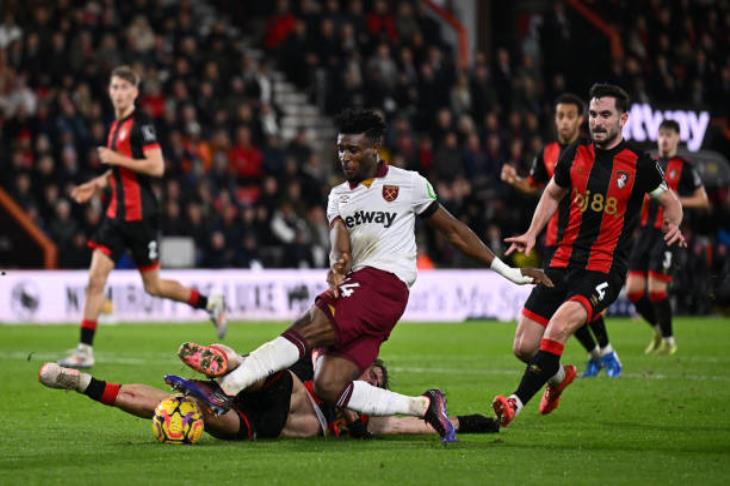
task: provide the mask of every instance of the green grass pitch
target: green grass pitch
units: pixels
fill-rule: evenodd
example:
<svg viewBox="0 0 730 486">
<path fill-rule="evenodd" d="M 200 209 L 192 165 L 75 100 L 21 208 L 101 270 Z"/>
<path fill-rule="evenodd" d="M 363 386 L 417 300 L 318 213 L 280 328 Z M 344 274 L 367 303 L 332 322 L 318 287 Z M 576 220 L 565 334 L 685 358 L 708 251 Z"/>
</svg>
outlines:
<svg viewBox="0 0 730 486">
<path fill-rule="evenodd" d="M 157 484 L 161 483 L 370 484 L 550 484 L 627 483 L 674 484 L 728 483 L 730 468 L 730 321 L 721 319 L 681 318 L 675 320 L 679 352 L 673 357 L 645 357 L 642 352 L 650 337 L 648 326 L 626 319 L 608 319 L 608 328 L 626 369 L 617 381 L 604 377 L 577 380 L 566 392 L 558 410 L 548 417 L 538 415 L 536 397 L 510 427 L 497 435 L 461 435 L 458 443 L 443 448 L 435 436 L 390 437 L 367 441 L 329 439 L 262 441 L 251 443 L 220 442 L 206 435 L 197 446 L 171 446 L 155 443 L 148 422 L 94 402 L 76 393 L 45 389 L 36 380 L 42 361 L 57 359 L 76 341 L 77 326 L 0 326 L 0 412 L 2 432 L 0 443 L 0 484 Z M 448 395 L 450 414 L 491 413 L 489 404 L 494 394 L 514 391 L 523 368 L 511 354 L 513 325 L 479 322 L 454 325 L 400 324 L 380 353 L 391 368 L 394 390 L 415 395 L 432 386 L 442 387 Z M 202 324 L 184 325 L 139 325 L 101 326 L 97 339 L 95 377 L 123 383 L 136 382 L 161 386 L 164 373 L 187 373 L 174 354 L 179 343 L 186 340 L 212 341 L 213 329 Z M 284 325 L 233 323 L 227 342 L 243 352 L 278 334 Z M 584 366 L 585 354 L 574 340 L 566 348 L 565 360 Z"/>
</svg>

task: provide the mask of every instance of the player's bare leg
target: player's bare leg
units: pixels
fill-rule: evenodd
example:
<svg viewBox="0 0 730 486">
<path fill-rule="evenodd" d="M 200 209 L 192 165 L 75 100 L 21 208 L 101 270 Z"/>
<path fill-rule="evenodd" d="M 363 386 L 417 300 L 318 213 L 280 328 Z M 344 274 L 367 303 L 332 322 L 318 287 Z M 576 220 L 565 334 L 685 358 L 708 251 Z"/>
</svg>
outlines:
<svg viewBox="0 0 730 486">
<path fill-rule="evenodd" d="M 95 249 L 92 255 L 86 292 L 81 330 L 80 342 L 75 350 L 65 358 L 58 362 L 62 366 L 76 368 L 89 368 L 94 365 L 93 348 L 93 341 L 97 326 L 98 319 L 104 300 L 103 292 L 110 273 L 114 267 L 114 261 L 99 249 Z"/>
<path fill-rule="evenodd" d="M 513 341 L 513 352 L 516 357 L 527 364 L 539 350 L 539 345 L 545 331 L 546 327 L 534 320 L 522 315 L 520 318 Z"/>
<path fill-rule="evenodd" d="M 627 279 L 626 287 L 627 297 L 634 305 L 639 314 L 655 332 L 652 339 L 645 349 L 645 354 L 652 354 L 658 349 L 662 341 L 661 329 L 657 321 L 653 305 L 649 298 L 647 290 L 647 275 L 644 273 L 634 272 L 630 272 Z"/>
<path fill-rule="evenodd" d="M 88 396 L 96 401 L 119 409 L 132 415 L 142 418 L 151 418 L 157 405 L 171 394 L 158 388 L 142 384 L 115 384 L 96 379 L 88 374 L 72 368 L 64 368 L 55 363 L 45 363 L 39 371 L 39 382 L 45 386 L 51 388 L 75 391 Z M 230 411 L 222 415 L 216 415 L 204 404 L 200 402 L 200 408 L 203 413 L 206 431 L 218 438 L 225 439 L 237 439 L 240 426 L 240 420 L 234 411 Z"/>
<path fill-rule="evenodd" d="M 493 408 L 503 426 L 507 426 L 535 394 L 547 383 L 547 388 L 540 409 L 542 413 L 548 413 L 556 408 L 561 392 L 574 380 L 576 371 L 574 365 L 562 366 L 560 360 L 565 343 L 575 330 L 586 322 L 588 315 L 587 310 L 580 304 L 574 301 L 567 301 L 561 305 L 549 321 L 538 352 L 530 361 L 517 390 L 508 397 L 501 395 L 496 396 L 493 402 Z"/>
<path fill-rule="evenodd" d="M 653 306 L 660 333 L 661 341 L 654 351 L 658 354 L 673 354 L 678 350 L 673 336 L 672 321 L 672 312 L 670 303 L 668 299 L 668 294 L 669 282 L 650 276 L 648 283 L 648 287 L 649 299 Z"/>
<path fill-rule="evenodd" d="M 203 309 L 207 311 L 212 322 L 216 328 L 217 334 L 219 338 L 223 338 L 227 330 L 227 323 L 225 315 L 225 301 L 222 295 L 212 295 L 208 297 L 200 295 L 197 290 L 186 287 L 174 280 L 162 279 L 158 268 L 152 268 L 140 272 L 142 278 L 145 291 L 152 296 L 164 298 L 188 304 L 195 308 Z"/>
</svg>

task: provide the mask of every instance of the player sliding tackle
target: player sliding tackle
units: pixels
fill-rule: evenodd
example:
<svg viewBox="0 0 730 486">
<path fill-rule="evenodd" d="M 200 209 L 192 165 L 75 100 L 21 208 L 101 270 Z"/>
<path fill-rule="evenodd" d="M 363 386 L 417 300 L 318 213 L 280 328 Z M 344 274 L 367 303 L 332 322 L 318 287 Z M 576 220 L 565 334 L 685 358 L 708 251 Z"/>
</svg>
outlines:
<svg viewBox="0 0 730 486">
<path fill-rule="evenodd" d="M 570 147 L 561 157 L 536 209 L 531 225 L 525 234 L 505 239 L 511 244 L 507 254 L 517 251 L 528 253 L 533 249 L 537 237 L 564 197 L 571 197 L 568 221 L 552 257 L 547 263 L 546 274 L 556 283 L 554 288 L 538 288 L 527 300 L 521 326 L 527 327 L 522 343 L 530 360 L 517 390 L 508 397 L 497 395 L 492 406 L 504 426 L 508 425 L 534 395 L 547 383 L 547 387 L 540 404 L 540 412 L 547 415 L 558 406 L 561 393 L 575 379 L 576 371 L 573 365 L 561 366 L 560 361 L 565 342 L 580 327 L 598 317 L 618 296 L 627 272 L 630 238 L 637 224 L 644 195 L 648 194 L 664 208 L 664 239 L 667 245 L 687 245 L 679 229 L 682 218 L 682 208 L 675 194 L 668 190 L 659 167 L 648 155 L 630 148 L 622 139 L 622 129 L 628 119 L 629 96 L 618 86 L 596 84 L 590 90 L 589 127 L 592 143 L 579 143 Z"/>
<path fill-rule="evenodd" d="M 358 378 L 378 355 L 380 346 L 389 336 L 406 307 L 410 287 L 416 279 L 415 217 L 419 216 L 438 231 L 457 249 L 518 284 L 552 284 L 541 270 L 511 268 L 499 260 L 469 228 L 455 218 L 441 206 L 431 185 L 419 173 L 388 166 L 378 158 L 385 126 L 379 114 L 368 110 L 347 110 L 338 118 L 339 132 L 337 140 L 338 157 L 347 182 L 333 188 L 329 196 L 327 213 L 331 228 L 331 268 L 328 275 L 330 289 L 317 297 L 313 306 L 280 336 L 256 349 L 234 369 L 219 348 L 187 343 L 180 348 L 180 356 L 185 363 L 208 376 L 221 377 L 218 382 L 225 395 L 210 395 L 210 404 L 225 409 L 230 407 L 230 398 L 257 381 L 293 364 L 313 348 L 323 348 L 314 382 L 317 395 L 327 402 L 371 416 L 399 414 L 423 418 L 439 432 L 443 442 L 455 441 L 455 432 L 446 415 L 445 397 L 440 390 L 430 390 L 417 397 L 407 396 L 376 387 Z"/>
<path fill-rule="evenodd" d="M 251 386 L 237 395 L 233 408 L 221 414 L 214 413 L 206 406 L 201 406 L 206 431 L 216 438 L 228 440 L 250 440 L 256 438 L 313 437 L 324 435 L 346 436 L 362 438 L 384 434 L 430 434 L 435 432 L 432 427 L 413 417 L 359 417 L 345 410 L 340 410 L 322 403 L 311 391 L 310 383 L 313 375 L 311 355 L 307 355 L 292 367 Z M 142 418 L 151 418 L 157 405 L 168 396 L 168 392 L 143 384 L 119 384 L 103 381 L 74 369 L 64 368 L 54 363 L 46 363 L 39 371 L 39 381 L 48 388 L 76 391 L 96 401 Z M 499 425 L 494 419 L 478 415 L 451 417 L 450 422 L 462 433 L 487 433 L 499 431 Z M 181 378 L 167 375 L 164 380 L 178 390 L 198 399 L 211 391 L 212 383 Z M 366 369 L 360 379 L 376 387 L 387 388 L 388 374 L 385 365 L 379 360 Z M 239 359 L 229 348 L 218 344 L 220 350 L 226 353 L 230 362 Z"/>
</svg>

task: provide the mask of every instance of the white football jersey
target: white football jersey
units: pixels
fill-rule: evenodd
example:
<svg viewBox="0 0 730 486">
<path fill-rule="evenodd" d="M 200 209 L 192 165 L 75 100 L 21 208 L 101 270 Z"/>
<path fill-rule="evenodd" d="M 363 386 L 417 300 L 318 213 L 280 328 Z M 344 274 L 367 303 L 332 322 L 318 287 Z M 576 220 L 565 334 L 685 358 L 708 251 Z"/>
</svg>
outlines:
<svg viewBox="0 0 730 486">
<path fill-rule="evenodd" d="M 417 172 L 386 166 L 385 176 L 375 177 L 369 187 L 362 183 L 353 188 L 346 182 L 334 187 L 329 194 L 327 216 L 330 224 L 339 216 L 348 230 L 352 246 L 353 270 L 370 267 L 393 273 L 409 287 L 415 282 L 417 250 L 415 236 L 415 216 L 424 212 L 437 198 L 431 184 Z"/>
</svg>

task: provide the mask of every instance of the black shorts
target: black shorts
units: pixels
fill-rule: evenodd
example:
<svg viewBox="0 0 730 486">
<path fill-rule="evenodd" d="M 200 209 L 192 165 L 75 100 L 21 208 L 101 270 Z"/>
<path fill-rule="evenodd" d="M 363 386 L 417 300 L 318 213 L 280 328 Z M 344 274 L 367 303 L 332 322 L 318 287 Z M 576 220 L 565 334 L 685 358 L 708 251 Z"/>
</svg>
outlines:
<svg viewBox="0 0 730 486">
<path fill-rule="evenodd" d="M 651 278 L 655 278 L 662 281 L 671 282 L 673 272 L 676 267 L 676 260 L 679 255 L 677 246 L 668 246 L 664 240 L 664 236 L 662 232 L 653 228 L 643 228 L 639 234 L 636 242 L 633 247 L 630 259 L 630 269 L 629 273 L 640 274 L 646 278 L 647 274 Z"/>
<path fill-rule="evenodd" d="M 124 222 L 114 220 L 105 217 L 89 244 L 91 248 L 100 250 L 116 263 L 124 253 L 125 249 L 129 248 L 137 266 L 140 271 L 146 271 L 155 269 L 159 267 L 159 260 L 158 227 L 157 218 L 148 218 L 140 221 Z"/>
<path fill-rule="evenodd" d="M 624 275 L 616 275 L 580 269 L 567 269 L 547 268 L 545 272 L 555 285 L 554 289 L 536 285 L 525 304 L 522 312 L 524 316 L 546 326 L 554 313 L 564 302 L 575 301 L 581 304 L 586 310 L 588 315 L 587 322 L 591 322 L 599 316 L 617 297 L 623 285 Z"/>
<path fill-rule="evenodd" d="M 279 437 L 287 421 L 289 413 L 293 386 L 293 374 L 289 370 L 284 370 L 269 377 L 262 388 L 254 392 L 243 392 L 237 395 L 233 409 L 238 413 L 241 423 L 238 440 L 253 440 L 259 438 L 275 438 Z"/>
</svg>

